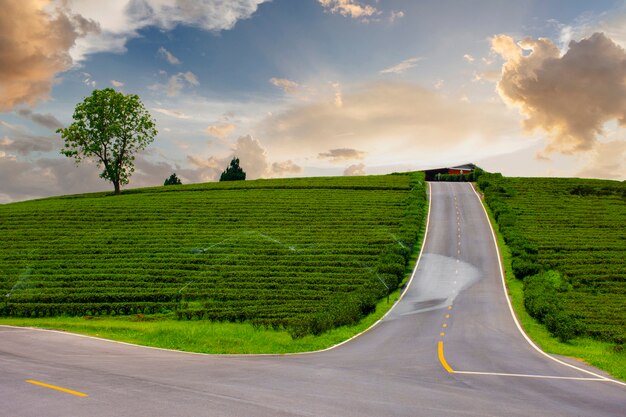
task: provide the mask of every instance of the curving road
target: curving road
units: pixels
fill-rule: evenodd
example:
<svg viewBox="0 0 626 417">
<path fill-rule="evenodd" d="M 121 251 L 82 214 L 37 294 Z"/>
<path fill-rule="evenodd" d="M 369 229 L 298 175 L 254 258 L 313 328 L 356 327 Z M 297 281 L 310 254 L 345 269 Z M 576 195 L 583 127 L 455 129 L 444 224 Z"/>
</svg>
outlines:
<svg viewBox="0 0 626 417">
<path fill-rule="evenodd" d="M 63 416 L 488 416 L 619 416 L 626 410 L 626 385 L 610 380 L 600 371 L 565 358 L 551 359 L 534 349 L 517 328 L 504 295 L 498 259 L 492 233 L 478 197 L 467 183 L 433 183 L 431 190 L 431 215 L 423 253 L 413 278 L 402 300 L 377 326 L 356 339 L 326 352 L 288 356 L 230 356 L 198 355 L 139 347 L 57 332 L 0 327 L 0 415 L 16 417 Z M 58 391 L 58 386 L 74 391 Z"/>
</svg>

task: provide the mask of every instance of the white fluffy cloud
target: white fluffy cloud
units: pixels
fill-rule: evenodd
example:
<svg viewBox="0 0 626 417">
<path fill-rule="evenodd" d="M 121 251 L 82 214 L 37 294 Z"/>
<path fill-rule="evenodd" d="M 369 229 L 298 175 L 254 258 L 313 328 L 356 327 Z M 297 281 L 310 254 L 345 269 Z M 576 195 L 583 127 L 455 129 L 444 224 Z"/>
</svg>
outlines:
<svg viewBox="0 0 626 417">
<path fill-rule="evenodd" d="M 33 106 L 39 101 L 47 99 L 57 74 L 68 69 L 73 65 L 85 59 L 88 54 L 99 52 L 124 52 L 127 40 L 138 35 L 138 29 L 150 26 L 156 26 L 168 30 L 180 24 L 193 26 L 215 32 L 233 28 L 238 20 L 250 18 L 264 0 L 231 0 L 227 1 L 199 0 L 193 1 L 181 0 L 6 0 L 2 4 L 2 12 L 0 16 L 0 27 L 3 33 L 3 40 L 0 44 L 0 111 L 11 111 L 16 105 L 24 103 Z M 169 92 L 174 95 L 181 89 L 181 79 L 174 75 L 169 84 Z M 179 63 L 178 59 L 163 48 L 164 57 L 172 64 Z M 86 75 L 84 83 L 95 88 L 95 81 Z"/>
<path fill-rule="evenodd" d="M 178 25 L 194 26 L 205 30 L 215 32 L 232 29 L 239 20 L 250 18 L 256 11 L 259 5 L 269 0 L 232 0 L 226 1 L 204 0 L 129 0 L 62 0 L 73 12 L 98 23 L 101 29 L 100 33 L 92 33 L 76 42 L 75 46 L 71 49 L 71 54 L 75 61 L 80 61 L 88 54 L 102 51 L 115 52 L 123 52 L 128 39 L 138 36 L 138 31 L 144 27 L 156 26 L 168 31 Z"/>
<path fill-rule="evenodd" d="M 596 142 L 596 137 L 603 134 L 604 123 L 614 120 L 623 127 L 626 123 L 626 51 L 602 33 L 595 33 L 590 38 L 570 42 L 568 51 L 562 55 L 558 47 L 549 39 L 528 39 L 518 42 L 505 34 L 492 38 L 492 49 L 505 60 L 502 70 L 502 77 L 498 84 L 498 92 L 506 102 L 518 108 L 526 117 L 524 128 L 531 132 L 539 128 L 548 134 L 549 144 L 544 153 L 558 152 L 570 153 L 592 149 Z"/>
<path fill-rule="evenodd" d="M 371 17 L 380 14 L 379 10 L 372 6 L 364 4 L 357 0 L 318 0 L 319 2 L 325 10 L 331 13 L 336 13 L 348 17 L 365 21 Z M 393 12 L 396 13 L 396 18 L 398 12 Z"/>
</svg>

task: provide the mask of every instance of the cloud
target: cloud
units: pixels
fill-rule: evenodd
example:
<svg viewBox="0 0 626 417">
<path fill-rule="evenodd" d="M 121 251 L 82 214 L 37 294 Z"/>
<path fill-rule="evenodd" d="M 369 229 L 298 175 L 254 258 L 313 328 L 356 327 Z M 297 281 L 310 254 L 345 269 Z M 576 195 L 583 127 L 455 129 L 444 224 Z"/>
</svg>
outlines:
<svg viewBox="0 0 626 417">
<path fill-rule="evenodd" d="M 482 81 L 498 82 L 501 78 L 502 72 L 499 70 L 486 70 L 484 71 L 475 72 L 474 74 L 474 78 L 472 80 L 473 82 Z"/>
<path fill-rule="evenodd" d="M 394 66 L 384 69 L 379 72 L 382 74 L 386 74 L 390 73 L 397 74 L 403 73 L 409 69 L 415 67 L 418 61 L 424 59 L 419 57 L 414 57 L 405 60 Z"/>
<path fill-rule="evenodd" d="M 406 14 L 402 11 L 391 11 L 389 16 L 389 20 L 392 24 L 393 23 L 397 20 L 403 18 L 405 15 Z"/>
<path fill-rule="evenodd" d="M 570 42 L 568 51 L 562 56 L 558 47 L 546 38 L 534 39 L 529 38 L 517 43 L 510 36 L 500 35 L 491 39 L 492 49 L 505 60 L 502 70 L 502 77 L 498 84 L 498 92 L 505 102 L 520 109 L 527 119 L 522 123 L 528 133 L 540 128 L 548 134 L 549 143 L 544 153 L 572 153 L 591 149 L 596 142 L 596 136 L 603 134 L 603 124 L 615 119 L 622 127 L 626 125 L 626 52 L 602 33 L 595 33 L 590 38 Z"/>
<path fill-rule="evenodd" d="M 166 49 L 164 47 L 160 47 L 158 50 L 158 55 L 162 57 L 167 60 L 170 64 L 175 65 L 180 65 L 181 61 L 170 52 Z"/>
<path fill-rule="evenodd" d="M 601 32 L 623 47 L 626 47 L 626 4 L 622 4 L 616 8 L 607 10 L 599 14 L 589 13 L 583 14 L 570 24 L 566 25 L 554 20 L 548 21 L 554 24 L 559 30 L 559 41 L 562 47 L 566 47 L 572 39 L 578 39 L 587 38 L 597 32 Z"/>
<path fill-rule="evenodd" d="M 468 54 L 465 54 L 463 57 L 466 61 L 470 63 L 475 61 L 475 59 L 472 55 Z"/>
<path fill-rule="evenodd" d="M 281 78 L 272 78 L 268 81 L 275 86 L 281 88 L 285 93 L 289 94 L 294 95 L 299 93 L 299 84 L 293 81 L 287 79 Z"/>
<path fill-rule="evenodd" d="M 124 83 L 116 80 L 110 80 L 111 84 L 116 88 L 120 88 L 124 86 Z"/>
<path fill-rule="evenodd" d="M 450 158 L 454 152 L 466 152 L 470 154 L 495 154 L 519 145 L 511 143 L 511 138 L 518 130 L 515 116 L 500 103 L 467 104 L 444 96 L 434 91 L 409 82 L 377 82 L 364 84 L 342 93 L 343 106 L 338 107 L 332 102 L 325 100 L 313 103 L 295 105 L 286 111 L 269 116 L 257 125 L 257 133 L 265 138 L 268 149 L 286 159 L 328 153 L 329 149 L 349 148 L 375 155 L 379 164 L 414 163 L 437 156 Z"/>
<path fill-rule="evenodd" d="M 139 36 L 139 31 L 144 27 L 155 26 L 163 30 L 170 30 L 179 25 L 183 25 L 195 27 L 208 31 L 215 32 L 232 29 L 238 21 L 250 18 L 256 11 L 259 5 L 269 0 L 232 0 L 226 1 L 204 0 L 144 0 L 122 1 L 101 1 L 65 0 L 68 7 L 75 13 L 98 22 L 101 29 L 100 33 L 91 33 L 87 36 L 78 40 L 72 49 L 71 54 L 75 61 L 81 61 L 85 59 L 86 55 L 101 52 L 124 52 L 126 43 L 129 39 Z"/>
<path fill-rule="evenodd" d="M 0 177 L 12 179 L 9 181 L 5 181 L 0 192 L 0 199 L 8 202 L 56 195 L 107 190 L 113 188 L 99 177 L 100 170 L 93 164 L 87 161 L 77 167 L 69 158 L 42 158 L 34 161 L 8 157 L 0 157 Z"/>
<path fill-rule="evenodd" d="M 28 135 L 22 132 L 18 133 L 17 132 L 13 135 L 13 139 L 6 136 L 0 141 L 0 149 L 6 154 L 9 152 L 16 153 L 22 155 L 28 155 L 35 152 L 48 152 L 53 150 L 57 147 L 60 148 L 60 142 L 56 143 L 57 139 L 48 137 Z"/>
<path fill-rule="evenodd" d="M 223 123 L 225 124 L 214 125 L 210 125 L 204 130 L 210 135 L 220 139 L 224 139 L 235 129 L 235 125 L 231 123 Z"/>
<path fill-rule="evenodd" d="M 83 83 L 88 86 L 90 87 L 95 88 L 97 83 L 96 81 L 92 79 L 92 75 L 88 73 L 84 72 L 81 74 L 84 76 Z"/>
<path fill-rule="evenodd" d="M 78 165 L 68 158 L 45 158 L 33 160 L 3 156 L 0 150 L 0 178 L 12 178 L 5 182 L 0 193 L 0 202 L 9 202 L 49 196 L 106 191 L 112 191 L 112 184 L 99 177 L 100 170 L 93 161 L 85 160 Z M 184 183 L 189 183 L 196 173 L 192 170 L 181 170 L 179 166 L 174 166 L 164 161 L 154 162 L 150 161 L 142 155 L 137 155 L 135 163 L 135 171 L 130 179 L 129 187 L 135 188 L 162 185 L 164 180 L 174 172 L 178 173 Z M 183 175 L 180 171 L 185 171 L 189 176 Z"/>
<path fill-rule="evenodd" d="M 590 153 L 590 162 L 581 170 L 575 175 L 585 177 L 611 179 L 622 180 L 626 179 L 626 141 L 622 140 L 615 140 L 604 143 L 598 143 Z"/>
<path fill-rule="evenodd" d="M 175 110 L 163 108 L 153 108 L 152 110 L 162 114 L 179 119 L 191 119 L 192 117 L 182 112 Z"/>
<path fill-rule="evenodd" d="M 2 3 L 2 13 L 0 13 L 0 26 L 3 34 L 0 43 L 0 111 L 9 111 L 19 104 L 26 104 L 33 106 L 38 102 L 48 98 L 57 73 L 68 69 L 73 64 L 69 51 L 77 39 L 98 30 L 97 26 L 93 21 L 89 21 L 80 16 L 68 12 L 60 7 L 51 8 L 46 0 L 7 0 Z"/>
<path fill-rule="evenodd" d="M 227 155 L 220 157 L 212 156 L 206 159 L 204 159 L 194 156 L 188 156 L 188 161 L 196 167 L 195 174 L 188 171 L 182 170 L 186 175 L 193 176 L 201 181 L 214 181 L 218 180 L 221 173 L 228 165 L 232 158 L 236 157 L 240 159 L 240 165 L 246 173 L 246 179 L 252 179 L 274 177 L 278 177 L 302 172 L 302 168 L 297 165 L 291 160 L 281 161 L 270 163 L 266 150 L 260 143 L 260 142 L 249 135 L 239 137 Z"/>
<path fill-rule="evenodd" d="M 339 148 L 337 149 L 332 149 L 327 152 L 319 153 L 318 155 L 318 159 L 327 159 L 334 163 L 349 160 L 360 160 L 364 158 L 366 153 L 359 151 L 355 149 L 347 148 Z"/>
<path fill-rule="evenodd" d="M 367 22 L 370 17 L 380 14 L 380 11 L 373 6 L 361 4 L 358 0 L 318 0 L 319 2 L 326 11 L 335 14 L 339 14 L 343 16 L 364 21 Z"/>
<path fill-rule="evenodd" d="M 0 192 L 0 202 L 4 203 L 47 196 L 112 190 L 112 184 L 98 177 L 101 170 L 94 161 L 86 160 L 77 166 L 70 158 L 46 158 L 32 159 L 27 157 L 31 152 L 47 151 L 56 147 L 55 138 L 33 138 L 28 141 L 12 139 L 5 137 L 0 140 L 0 178 L 11 178 L 3 186 Z M 134 174 L 130 179 L 129 187 L 144 187 L 161 185 L 165 179 L 174 172 L 186 183 L 216 181 L 233 157 L 237 156 L 247 174 L 247 179 L 290 176 L 303 172 L 302 168 L 291 160 L 271 161 L 264 147 L 255 139 L 250 136 L 241 136 L 226 154 L 205 159 L 191 155 L 186 159 L 190 166 L 182 166 L 164 161 L 152 161 L 144 154 L 137 155 Z"/>
<path fill-rule="evenodd" d="M 176 74 L 171 76 L 168 80 L 167 84 L 159 84 L 159 83 L 151 85 L 148 88 L 154 91 L 164 91 L 170 97 L 174 97 L 178 95 L 182 89 L 186 86 L 196 86 L 200 84 L 195 74 L 189 71 L 185 72 L 180 72 Z"/>
<path fill-rule="evenodd" d="M 19 115 L 24 117 L 40 125 L 49 129 L 55 130 L 64 126 L 61 123 L 56 117 L 51 114 L 42 114 L 36 113 L 29 109 L 18 109 L 17 112 Z"/>
<path fill-rule="evenodd" d="M 180 73 L 177 75 L 182 75 L 182 76 L 189 84 L 194 85 L 198 85 L 199 83 L 198 79 L 197 79 L 196 75 L 189 71 L 188 71 L 184 73 Z"/>
<path fill-rule="evenodd" d="M 336 107 L 342 107 L 343 103 L 343 101 L 341 87 L 340 83 L 331 83 L 332 86 L 334 90 L 334 103 Z"/>
<path fill-rule="evenodd" d="M 361 163 L 362 164 L 357 164 L 351 165 L 345 169 L 343 175 L 346 176 L 361 176 L 366 174 L 365 171 L 365 165 Z"/>
<path fill-rule="evenodd" d="M 288 161 L 276 162 L 272 163 L 271 168 L 271 176 L 274 177 L 278 176 L 279 177 L 292 174 L 298 174 L 303 172 L 303 169 L 291 160 L 286 160 Z"/>
</svg>

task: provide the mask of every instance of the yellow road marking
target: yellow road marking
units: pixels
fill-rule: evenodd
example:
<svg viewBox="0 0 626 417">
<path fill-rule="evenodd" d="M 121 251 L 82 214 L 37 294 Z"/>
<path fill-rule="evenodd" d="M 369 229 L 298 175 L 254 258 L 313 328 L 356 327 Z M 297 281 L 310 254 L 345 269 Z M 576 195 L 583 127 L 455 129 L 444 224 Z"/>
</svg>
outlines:
<svg viewBox="0 0 626 417">
<path fill-rule="evenodd" d="M 441 332 L 440 335 L 441 336 L 443 337 L 445 334 L 444 332 Z"/>
<path fill-rule="evenodd" d="M 447 324 L 445 323 L 441 326 L 444 328 L 448 327 L 447 326 Z"/>
<path fill-rule="evenodd" d="M 443 343 L 443 341 L 439 341 L 438 344 L 438 355 L 440 362 L 446 371 L 450 373 L 454 373 L 454 371 L 447 362 L 444 356 Z"/>
<path fill-rule="evenodd" d="M 445 317 L 446 319 L 450 318 L 450 314 L 446 314 Z"/>
<path fill-rule="evenodd" d="M 451 310 L 452 308 L 451 304 L 449 307 L 448 305 L 448 310 Z"/>
<path fill-rule="evenodd" d="M 460 248 L 457 252 L 460 256 Z"/>
<path fill-rule="evenodd" d="M 25 382 L 39 386 L 59 391 L 81 397 L 86 397 L 89 395 L 87 394 L 72 390 L 41 382 L 33 380 L 26 380 Z"/>
</svg>

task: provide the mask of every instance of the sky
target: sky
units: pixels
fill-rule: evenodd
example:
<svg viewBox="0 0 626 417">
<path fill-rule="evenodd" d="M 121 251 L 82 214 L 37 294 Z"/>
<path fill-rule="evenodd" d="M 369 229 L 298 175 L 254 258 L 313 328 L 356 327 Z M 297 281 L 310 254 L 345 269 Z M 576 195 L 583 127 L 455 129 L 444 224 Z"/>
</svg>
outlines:
<svg viewBox="0 0 626 417">
<path fill-rule="evenodd" d="M 369 0 L 0 0 L 0 203 L 64 194 L 109 190 L 113 186 L 101 178 L 95 162 L 76 163 L 59 153 L 63 143 L 56 129 L 70 125 L 75 106 L 96 89 L 113 88 L 126 94 L 137 94 L 156 122 L 158 133 L 153 143 L 136 157 L 136 169 L 127 188 L 159 185 L 175 171 L 184 184 L 215 181 L 235 155 L 250 179 L 338 175 L 370 175 L 473 163 L 508 176 L 557 176 L 626 180 L 626 1 Z"/>
</svg>

